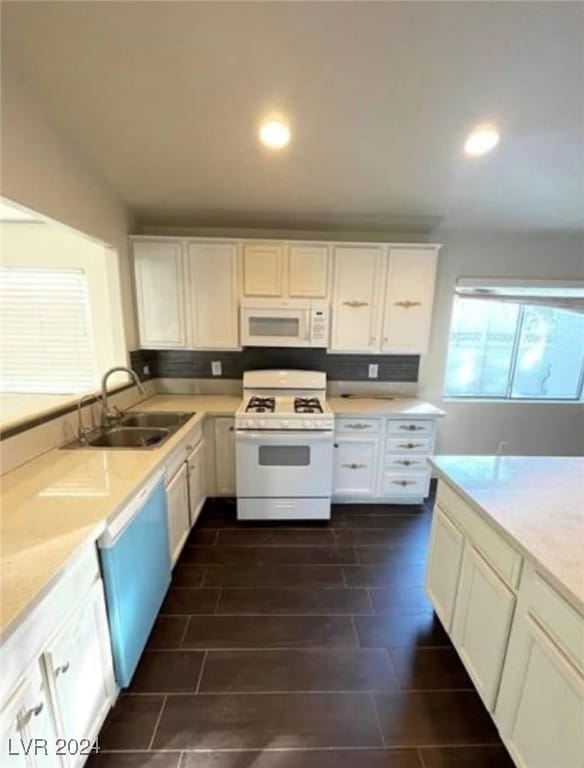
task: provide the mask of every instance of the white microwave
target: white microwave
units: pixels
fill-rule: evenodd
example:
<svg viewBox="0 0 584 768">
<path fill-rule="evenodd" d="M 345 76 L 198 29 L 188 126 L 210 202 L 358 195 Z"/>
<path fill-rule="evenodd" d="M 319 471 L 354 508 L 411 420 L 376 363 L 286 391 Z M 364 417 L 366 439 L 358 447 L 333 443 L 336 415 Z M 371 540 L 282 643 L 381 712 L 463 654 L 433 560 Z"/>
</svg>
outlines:
<svg viewBox="0 0 584 768">
<path fill-rule="evenodd" d="M 241 304 L 241 346 L 300 347 L 327 347 L 329 332 L 329 309 L 327 301 L 298 299 L 283 300 L 261 299 L 244 299 Z"/>
</svg>

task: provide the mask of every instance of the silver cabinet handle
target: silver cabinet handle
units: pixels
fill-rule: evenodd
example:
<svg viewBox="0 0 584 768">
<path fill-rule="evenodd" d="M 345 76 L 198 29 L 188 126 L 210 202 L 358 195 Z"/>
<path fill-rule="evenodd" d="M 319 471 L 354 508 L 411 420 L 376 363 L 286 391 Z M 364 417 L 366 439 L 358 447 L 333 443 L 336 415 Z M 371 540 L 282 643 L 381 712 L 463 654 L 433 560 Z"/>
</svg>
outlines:
<svg viewBox="0 0 584 768">
<path fill-rule="evenodd" d="M 358 430 L 370 428 L 371 424 L 361 423 L 352 423 L 346 425 L 347 428 L 352 429 Z"/>
<path fill-rule="evenodd" d="M 58 666 L 55 670 L 55 677 L 57 677 L 61 674 L 66 674 L 68 671 L 70 667 L 70 663 L 68 660 L 64 665 Z"/>
<path fill-rule="evenodd" d="M 19 730 L 25 727 L 30 721 L 33 716 L 36 717 L 43 711 L 44 707 L 43 702 L 39 702 L 36 706 L 31 708 L 24 713 L 18 717 L 18 728 Z"/>
<path fill-rule="evenodd" d="M 423 447 L 423 444 L 417 443 L 413 443 L 409 442 L 411 443 L 401 444 L 398 446 L 401 448 L 412 449 L 416 448 Z"/>
<path fill-rule="evenodd" d="M 421 306 L 422 303 L 418 301 L 404 300 L 400 301 L 398 301 L 394 302 L 394 305 L 405 309 L 409 309 L 413 307 L 420 306 Z"/>
<path fill-rule="evenodd" d="M 353 469 L 354 470 L 358 469 L 365 468 L 368 466 L 364 464 L 355 463 L 351 463 L 349 464 L 343 464 L 342 466 L 345 468 Z"/>
<path fill-rule="evenodd" d="M 404 480 L 398 481 L 394 480 L 393 483 L 402 487 L 407 487 L 405 486 L 416 484 L 416 482 L 414 481 L 410 481 Z"/>
<path fill-rule="evenodd" d="M 364 307 L 369 306 L 369 303 L 367 302 L 356 300 L 353 300 L 349 301 L 344 301 L 342 304 L 351 308 L 360 308 Z"/>
<path fill-rule="evenodd" d="M 395 462 L 396 464 L 400 464 L 404 466 L 409 466 L 418 464 L 421 462 L 410 460 L 396 460 Z"/>
<path fill-rule="evenodd" d="M 426 428 L 425 427 L 412 424 L 408 425 L 400 425 L 399 429 L 401 430 L 410 431 L 422 431 Z"/>
</svg>

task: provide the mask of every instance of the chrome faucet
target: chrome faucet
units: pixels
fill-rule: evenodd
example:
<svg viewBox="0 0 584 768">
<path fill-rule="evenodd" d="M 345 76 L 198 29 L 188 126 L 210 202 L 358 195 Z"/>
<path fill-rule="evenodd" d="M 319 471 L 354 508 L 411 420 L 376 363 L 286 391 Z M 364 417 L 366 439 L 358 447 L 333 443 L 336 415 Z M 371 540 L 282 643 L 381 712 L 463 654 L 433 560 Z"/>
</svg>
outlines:
<svg viewBox="0 0 584 768">
<path fill-rule="evenodd" d="M 108 405 L 107 380 L 112 373 L 119 372 L 125 372 L 129 374 L 141 394 L 145 395 L 146 391 L 139 378 L 136 372 L 130 368 L 122 366 L 117 366 L 108 370 L 104 375 L 102 379 L 102 392 L 101 396 L 102 404 L 102 425 L 106 425 L 111 422 L 119 420 L 122 415 L 121 411 L 115 406 L 110 409 Z"/>
<path fill-rule="evenodd" d="M 86 443 L 86 435 L 94 429 L 92 410 L 90 409 L 89 411 L 92 423 L 90 427 L 86 427 L 83 423 L 82 407 L 85 402 L 93 403 L 95 400 L 95 395 L 91 394 L 84 394 L 79 400 L 77 405 L 78 419 L 78 439 L 80 443 Z"/>
</svg>

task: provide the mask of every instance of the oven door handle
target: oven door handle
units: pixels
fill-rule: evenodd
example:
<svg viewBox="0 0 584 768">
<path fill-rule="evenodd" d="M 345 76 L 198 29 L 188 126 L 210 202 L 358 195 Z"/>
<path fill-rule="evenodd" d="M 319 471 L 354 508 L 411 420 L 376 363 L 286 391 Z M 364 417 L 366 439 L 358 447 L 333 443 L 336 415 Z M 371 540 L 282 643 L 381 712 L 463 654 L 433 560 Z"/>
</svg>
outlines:
<svg viewBox="0 0 584 768">
<path fill-rule="evenodd" d="M 278 431 L 274 430 L 257 431 L 243 430 L 236 430 L 236 440 L 250 441 L 267 443 L 272 442 L 300 442 L 304 443 L 311 442 L 322 442 L 329 441 L 332 446 L 333 430 L 301 430 L 297 431 L 285 430 Z"/>
</svg>

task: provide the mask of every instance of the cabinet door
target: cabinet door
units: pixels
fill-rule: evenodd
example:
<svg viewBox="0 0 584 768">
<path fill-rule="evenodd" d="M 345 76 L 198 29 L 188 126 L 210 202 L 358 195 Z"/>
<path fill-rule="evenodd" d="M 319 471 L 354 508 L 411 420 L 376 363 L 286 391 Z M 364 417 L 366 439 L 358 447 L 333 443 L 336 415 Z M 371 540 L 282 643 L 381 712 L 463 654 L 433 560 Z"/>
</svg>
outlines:
<svg viewBox="0 0 584 768">
<path fill-rule="evenodd" d="M 160 242 L 135 242 L 133 246 L 137 304 L 141 345 L 145 348 L 183 348 L 187 345 L 185 314 L 182 244 L 177 241 Z"/>
<path fill-rule="evenodd" d="M 376 492 L 376 487 L 379 441 L 373 440 L 353 438 L 335 437 L 333 457 L 333 495 L 360 496 L 374 496 Z"/>
<path fill-rule="evenodd" d="M 0 711 L 0 763 L 3 768 L 63 768 L 64 764 L 60 756 L 56 756 L 56 731 L 48 691 L 39 665 L 35 664 L 17 686 L 15 691 Z"/>
<path fill-rule="evenodd" d="M 493 710 L 498 689 L 516 600 L 515 596 L 472 544 L 468 543 L 465 549 L 461 570 L 452 633 L 454 643 L 472 679 L 487 708 Z"/>
<path fill-rule="evenodd" d="M 188 490 L 187 467 L 185 462 L 166 488 L 167 496 L 168 516 L 169 548 L 171 563 L 174 566 L 181 552 L 190 529 L 190 520 Z"/>
<path fill-rule="evenodd" d="M 525 768 L 581 768 L 584 764 L 584 679 L 580 670 L 576 668 L 536 621 L 527 613 L 517 616 L 514 622 L 504 668 L 495 716 L 500 733 L 516 764 Z"/>
<path fill-rule="evenodd" d="M 218 496 L 235 496 L 235 431 L 233 418 L 224 418 L 220 417 L 215 419 L 215 448 L 216 470 L 216 488 Z"/>
<path fill-rule="evenodd" d="M 288 296 L 297 297 L 325 298 L 327 294 L 328 280 L 329 251 L 327 244 L 295 244 L 289 246 L 288 253 Z"/>
<path fill-rule="evenodd" d="M 283 245 L 266 243 L 248 243 L 243 246 L 243 290 L 245 296 L 268 297 L 278 297 L 282 295 L 282 279 Z"/>
<path fill-rule="evenodd" d="M 334 253 L 334 278 L 332 314 L 331 352 L 365 352 L 378 351 L 379 347 L 378 331 L 379 319 L 379 291 L 383 261 L 383 253 L 381 247 L 362 247 L 336 246 Z"/>
<path fill-rule="evenodd" d="M 436 612 L 446 630 L 450 631 L 452 623 L 464 545 L 464 538 L 462 533 L 447 516 L 439 506 L 435 505 L 433 515 L 430 548 L 426 580 L 426 589 Z"/>
<path fill-rule="evenodd" d="M 433 246 L 426 248 L 390 248 L 385 293 L 382 350 L 386 352 L 413 354 L 424 354 L 428 348 L 431 325 L 437 254 L 437 249 Z"/>
<path fill-rule="evenodd" d="M 106 609 L 102 581 L 98 580 L 43 654 L 43 661 L 54 699 L 60 736 L 68 740 L 95 739 L 112 702 L 115 688 Z M 83 755 L 69 754 L 69 766 L 80 766 L 85 760 Z"/>
<path fill-rule="evenodd" d="M 191 528 L 195 523 L 205 501 L 204 474 L 204 441 L 201 441 L 190 455 L 187 461 L 189 488 L 190 522 Z"/>
<path fill-rule="evenodd" d="M 189 308 L 191 328 L 191 339 L 194 347 L 204 349 L 237 349 L 239 345 L 238 322 L 238 294 L 237 273 L 238 251 L 236 243 L 216 242 L 190 242 L 187 247 L 187 262 L 190 290 Z"/>
</svg>

